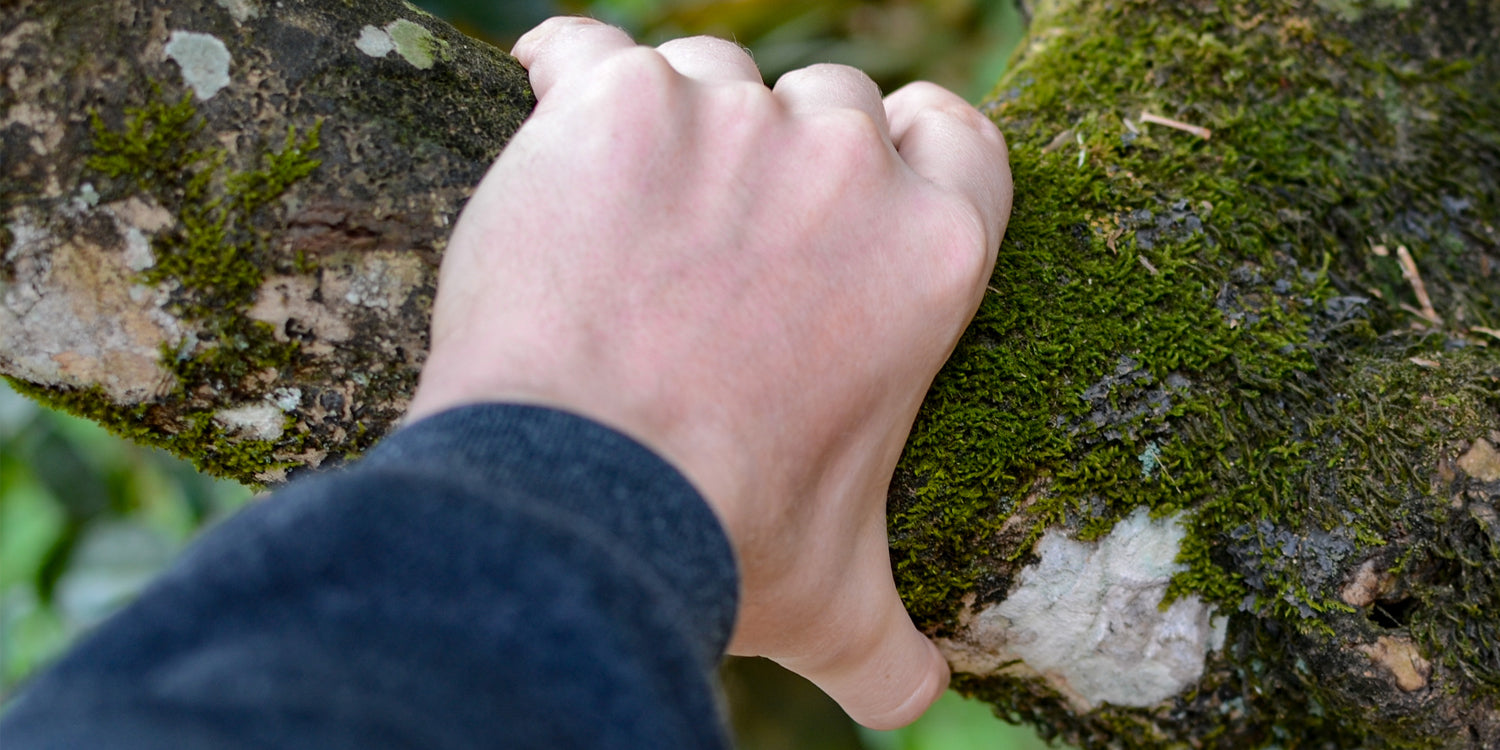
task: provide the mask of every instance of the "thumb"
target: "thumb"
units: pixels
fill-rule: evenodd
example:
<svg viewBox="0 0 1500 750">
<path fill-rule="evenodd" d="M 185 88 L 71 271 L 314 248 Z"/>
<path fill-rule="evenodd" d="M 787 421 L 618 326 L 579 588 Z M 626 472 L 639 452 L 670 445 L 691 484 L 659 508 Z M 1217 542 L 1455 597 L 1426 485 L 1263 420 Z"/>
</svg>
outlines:
<svg viewBox="0 0 1500 750">
<path fill-rule="evenodd" d="M 886 730 L 904 726 L 919 718 L 947 687 L 950 674 L 946 661 L 934 644 L 913 625 L 896 591 L 886 565 L 885 581 L 880 594 L 867 596 L 858 608 L 867 612 L 860 634 L 853 634 L 828 653 L 775 659 L 778 663 L 810 680 L 837 702 L 852 719 L 871 729 Z"/>
</svg>

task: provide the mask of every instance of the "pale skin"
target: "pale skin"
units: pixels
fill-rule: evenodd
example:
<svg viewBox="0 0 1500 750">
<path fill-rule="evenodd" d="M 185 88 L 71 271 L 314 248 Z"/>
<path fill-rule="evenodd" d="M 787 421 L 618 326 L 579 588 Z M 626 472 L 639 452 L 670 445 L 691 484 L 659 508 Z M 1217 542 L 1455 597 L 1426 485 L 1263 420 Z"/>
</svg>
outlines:
<svg viewBox="0 0 1500 750">
<path fill-rule="evenodd" d="M 587 19 L 555 17 L 528 33 L 514 46 L 538 97 L 538 107 L 482 181 L 455 229 L 442 268 L 433 317 L 432 350 L 407 418 L 413 420 L 462 404 L 502 400 L 571 410 L 627 433 L 669 460 L 700 490 L 728 533 L 741 573 L 741 604 L 729 652 L 767 656 L 818 684 L 856 720 L 873 728 L 895 728 L 915 720 L 945 689 L 950 671 L 937 649 L 911 622 L 894 588 L 883 513 L 887 487 L 923 396 L 983 297 L 1010 209 L 1012 189 L 1004 139 L 994 125 L 957 96 L 933 84 L 911 84 L 882 99 L 877 86 L 855 68 L 823 64 L 787 74 L 768 89 L 749 55 L 732 43 L 704 36 L 639 47 L 622 31 Z"/>
</svg>

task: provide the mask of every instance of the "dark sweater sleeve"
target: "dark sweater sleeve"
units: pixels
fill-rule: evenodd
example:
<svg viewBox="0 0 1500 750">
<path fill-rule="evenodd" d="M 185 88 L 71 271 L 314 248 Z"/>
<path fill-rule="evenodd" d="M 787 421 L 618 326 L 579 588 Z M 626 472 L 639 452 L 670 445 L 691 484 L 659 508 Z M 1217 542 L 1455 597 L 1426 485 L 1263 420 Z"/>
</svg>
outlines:
<svg viewBox="0 0 1500 750">
<path fill-rule="evenodd" d="M 7 750 L 43 748 L 690 748 L 726 746 L 712 676 L 733 624 L 737 582 L 729 543 L 707 505 L 682 475 L 638 443 L 596 423 L 555 410 L 489 403 L 436 415 L 396 432 L 354 468 L 296 482 L 210 531 L 136 601 L 27 686 L 0 723 L 0 746 Z"/>
</svg>

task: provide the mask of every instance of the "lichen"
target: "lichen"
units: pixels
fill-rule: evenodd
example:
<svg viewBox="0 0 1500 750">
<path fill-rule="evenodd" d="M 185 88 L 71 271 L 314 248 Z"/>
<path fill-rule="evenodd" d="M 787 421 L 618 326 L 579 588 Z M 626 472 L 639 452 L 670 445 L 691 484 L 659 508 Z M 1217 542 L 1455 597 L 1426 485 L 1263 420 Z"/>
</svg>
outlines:
<svg viewBox="0 0 1500 750">
<path fill-rule="evenodd" d="M 179 65 L 185 85 L 192 89 L 197 99 L 204 101 L 211 99 L 230 83 L 229 68 L 233 58 L 223 42 L 212 34 L 174 30 L 164 48 L 165 55 Z"/>
<path fill-rule="evenodd" d="M 448 43 L 437 37 L 425 27 L 406 19 L 398 19 L 381 28 L 370 25 L 363 26 L 355 45 L 361 52 L 372 57 L 384 57 L 393 51 L 412 66 L 420 70 L 430 70 L 438 60 L 447 55 Z"/>
<path fill-rule="evenodd" d="M 249 20 L 260 17 L 260 10 L 255 0 L 215 0 L 218 5 L 228 11 L 235 21 L 242 24 Z"/>
</svg>

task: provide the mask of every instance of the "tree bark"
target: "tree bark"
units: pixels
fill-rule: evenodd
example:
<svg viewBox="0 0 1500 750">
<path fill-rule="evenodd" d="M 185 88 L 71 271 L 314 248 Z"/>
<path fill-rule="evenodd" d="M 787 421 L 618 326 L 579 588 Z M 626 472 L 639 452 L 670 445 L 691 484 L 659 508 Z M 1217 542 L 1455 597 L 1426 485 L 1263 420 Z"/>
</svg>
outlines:
<svg viewBox="0 0 1500 750">
<path fill-rule="evenodd" d="M 986 303 L 925 404 L 890 495 L 893 566 L 915 620 L 937 638 L 958 672 L 956 687 L 994 704 L 1000 715 L 1089 747 L 1494 747 L 1500 744 L 1500 315 L 1495 268 L 1500 218 L 1500 5 L 1492 0 L 1261 2 L 1056 0 L 1039 4 L 1018 60 L 984 107 L 1010 138 L 1018 201 Z M 446 231 L 468 191 L 532 104 L 516 62 L 401 3 L 116 1 L 7 4 L 0 29 L 2 120 L 0 368 L 24 391 L 190 457 L 209 470 L 262 484 L 357 455 L 398 420 L 425 352 L 426 312 Z"/>
<path fill-rule="evenodd" d="M 0 42 L 5 117 L 0 132 L 3 302 L 0 306 L 0 368 L 27 392 L 94 418 L 128 437 L 164 445 L 210 471 L 255 483 L 279 482 L 292 470 L 353 457 L 391 429 L 402 414 L 426 351 L 428 305 L 449 226 L 475 183 L 533 105 L 525 73 L 513 59 L 398 1 L 338 3 L 226 0 L 203 2 L 22 2 L 6 4 Z"/>
</svg>

